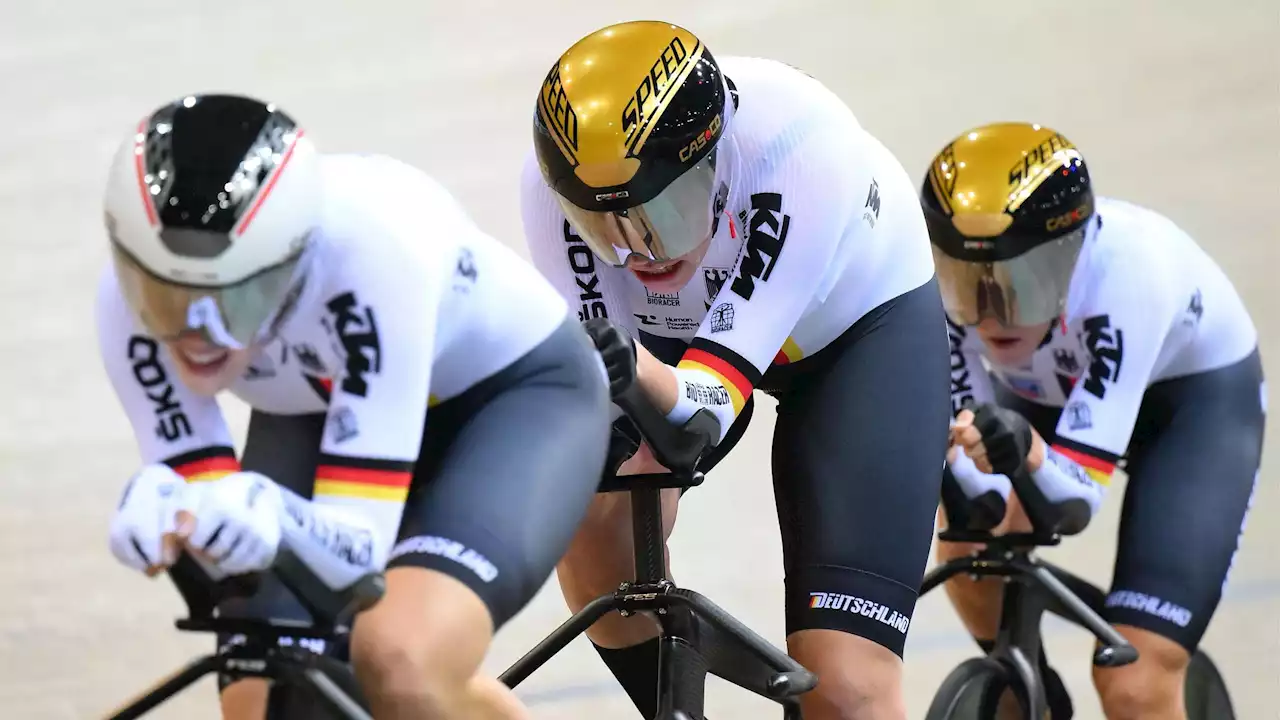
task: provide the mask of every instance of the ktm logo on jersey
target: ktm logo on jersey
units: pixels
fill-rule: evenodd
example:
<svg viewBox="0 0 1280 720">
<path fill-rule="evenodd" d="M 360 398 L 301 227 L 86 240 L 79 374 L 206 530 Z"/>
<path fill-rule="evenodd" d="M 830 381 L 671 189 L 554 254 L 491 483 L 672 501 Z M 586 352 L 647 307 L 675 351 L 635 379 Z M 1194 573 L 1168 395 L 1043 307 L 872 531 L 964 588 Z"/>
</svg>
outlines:
<svg viewBox="0 0 1280 720">
<path fill-rule="evenodd" d="M 751 212 L 746 216 L 745 229 L 747 234 L 745 252 L 740 262 L 738 275 L 731 284 L 731 290 L 745 300 L 750 300 L 754 292 L 756 281 L 767 282 L 777 262 L 786 240 L 791 218 L 782 212 L 782 196 L 777 193 L 760 193 L 751 196 Z"/>
<path fill-rule="evenodd" d="M 1110 323 L 1109 315 L 1105 314 L 1086 319 L 1083 324 L 1086 347 L 1090 356 L 1090 362 L 1083 385 L 1084 389 L 1100 399 L 1105 397 L 1107 386 L 1117 380 L 1120 375 L 1123 357 L 1123 332 L 1117 328 L 1113 330 Z"/>
<path fill-rule="evenodd" d="M 345 354 L 345 371 L 341 386 L 343 392 L 364 398 L 368 391 L 368 376 L 380 372 L 381 351 L 377 325 L 372 309 L 368 307 L 358 307 L 354 293 L 346 292 L 332 298 L 326 305 L 332 316 L 331 322 L 326 317 L 326 325 L 336 337 Z"/>
</svg>

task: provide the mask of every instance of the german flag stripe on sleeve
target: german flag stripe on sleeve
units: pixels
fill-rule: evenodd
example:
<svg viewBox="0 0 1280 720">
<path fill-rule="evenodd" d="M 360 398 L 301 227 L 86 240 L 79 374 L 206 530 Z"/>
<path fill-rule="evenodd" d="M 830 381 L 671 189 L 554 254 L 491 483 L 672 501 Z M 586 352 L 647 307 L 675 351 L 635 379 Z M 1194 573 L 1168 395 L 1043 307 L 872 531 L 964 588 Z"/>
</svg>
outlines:
<svg viewBox="0 0 1280 720">
<path fill-rule="evenodd" d="M 772 364 L 779 365 L 786 365 L 797 361 L 803 357 L 803 352 L 792 338 L 788 337 L 774 359 Z"/>
<path fill-rule="evenodd" d="M 209 446 L 175 456 L 164 462 L 190 482 L 211 481 L 239 471 L 240 467 L 234 448 L 227 446 Z"/>
<path fill-rule="evenodd" d="M 411 482 L 414 463 L 409 462 L 345 457 L 322 454 L 317 469 L 314 496 L 342 497 L 404 502 Z"/>
<path fill-rule="evenodd" d="M 705 372 L 718 379 L 724 387 L 728 390 L 735 414 L 740 413 L 756 384 L 760 379 L 761 373 L 742 357 L 726 347 L 702 338 L 694 338 L 689 348 L 684 354 L 677 367 Z"/>
<path fill-rule="evenodd" d="M 1083 468 L 1091 479 L 1104 486 L 1109 485 L 1111 477 L 1114 472 L 1119 456 L 1059 437 L 1058 442 L 1052 446 L 1055 451 L 1075 462 Z"/>
</svg>

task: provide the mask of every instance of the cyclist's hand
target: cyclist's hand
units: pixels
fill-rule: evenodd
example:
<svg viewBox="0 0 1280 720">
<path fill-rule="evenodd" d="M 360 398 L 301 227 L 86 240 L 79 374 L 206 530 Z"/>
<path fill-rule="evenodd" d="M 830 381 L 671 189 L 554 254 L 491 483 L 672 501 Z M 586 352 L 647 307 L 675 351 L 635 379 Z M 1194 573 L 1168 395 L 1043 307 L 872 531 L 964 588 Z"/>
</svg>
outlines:
<svg viewBox="0 0 1280 720">
<path fill-rule="evenodd" d="M 593 318 L 582 323 L 584 328 L 598 350 L 606 368 L 612 397 L 617 398 L 635 383 L 637 376 L 637 352 L 634 340 L 625 329 L 618 326 L 605 318 Z"/>
<path fill-rule="evenodd" d="M 280 488 L 269 478 L 255 472 L 238 472 L 206 484 L 194 503 L 185 508 L 191 515 L 185 514 L 176 529 L 177 535 L 184 540 L 188 549 L 230 576 L 268 569 L 274 561 L 282 536 L 281 517 L 284 501 Z"/>
<path fill-rule="evenodd" d="M 1033 472 L 1039 468 L 1044 458 L 1044 441 L 1025 418 L 1016 412 L 985 402 L 972 410 L 966 409 L 961 411 L 951 429 L 952 442 L 963 448 L 981 472 L 1009 475 L 1016 473 L 1025 463 L 1028 471 Z"/>
<path fill-rule="evenodd" d="M 184 503 L 188 487 L 182 476 L 163 463 L 144 466 L 127 484 L 109 530 L 109 546 L 113 555 L 123 564 L 151 576 L 163 571 L 177 560 L 179 548 L 173 537 L 177 513 Z"/>
</svg>

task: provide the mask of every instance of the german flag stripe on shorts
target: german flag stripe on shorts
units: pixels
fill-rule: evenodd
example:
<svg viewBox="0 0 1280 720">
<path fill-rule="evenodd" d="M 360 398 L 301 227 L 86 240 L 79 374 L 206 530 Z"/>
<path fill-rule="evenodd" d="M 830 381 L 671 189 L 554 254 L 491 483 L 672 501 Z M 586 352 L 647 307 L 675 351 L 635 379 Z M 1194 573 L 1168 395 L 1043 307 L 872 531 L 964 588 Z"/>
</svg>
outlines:
<svg viewBox="0 0 1280 720">
<path fill-rule="evenodd" d="M 678 368 L 696 370 L 707 373 L 719 380 L 729 393 L 735 415 L 740 413 L 751 393 L 761 377 L 761 373 L 742 357 L 728 348 L 700 337 L 695 337 L 677 365 Z"/>
<path fill-rule="evenodd" d="M 239 471 L 240 467 L 234 448 L 227 446 L 209 446 L 178 455 L 164 462 L 190 482 L 212 481 Z"/>
<path fill-rule="evenodd" d="M 1052 446 L 1055 451 L 1075 462 L 1083 468 L 1091 479 L 1103 486 L 1108 486 L 1120 456 L 1060 437 Z"/>
<path fill-rule="evenodd" d="M 414 462 L 344 457 L 322 453 L 317 469 L 314 496 L 343 497 L 405 502 L 411 481 Z"/>
</svg>

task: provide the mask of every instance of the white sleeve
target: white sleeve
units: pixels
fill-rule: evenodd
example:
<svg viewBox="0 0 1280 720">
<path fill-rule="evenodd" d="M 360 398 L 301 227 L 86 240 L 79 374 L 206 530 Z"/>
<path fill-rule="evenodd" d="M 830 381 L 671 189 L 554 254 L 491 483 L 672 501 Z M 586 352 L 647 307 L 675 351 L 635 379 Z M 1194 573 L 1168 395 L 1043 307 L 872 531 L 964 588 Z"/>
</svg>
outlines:
<svg viewBox="0 0 1280 720">
<path fill-rule="evenodd" d="M 947 317 L 947 330 L 950 344 L 951 376 L 951 392 L 953 417 L 966 407 L 994 401 L 994 394 L 990 378 L 982 360 L 982 342 L 972 328 L 966 328 L 956 324 Z"/>
<path fill-rule="evenodd" d="M 807 308 L 814 302 L 822 286 L 814 280 L 830 267 L 858 215 L 848 212 L 851 201 L 872 184 L 871 169 L 851 166 L 842 159 L 851 156 L 856 138 L 816 132 L 802 137 L 784 136 L 780 142 L 794 144 L 779 151 L 782 159 L 753 185 L 743 229 L 746 234 L 745 246 L 731 275 L 708 312 L 675 372 L 682 386 L 670 419 L 681 423 L 701 408 L 707 408 L 719 418 L 723 437 L 763 376 L 775 361 Z M 876 227 L 863 226 L 854 231 L 853 243 L 875 243 Z M 866 267 L 866 282 L 874 282 L 875 267 Z"/>
<path fill-rule="evenodd" d="M 165 462 L 190 480 L 211 479 L 238 470 L 231 435 L 220 407 L 214 398 L 196 394 L 179 381 L 167 349 L 143 330 L 124 300 L 113 271 L 108 268 L 100 279 L 95 304 L 95 319 L 99 349 L 107 376 L 133 429 L 143 464 Z"/>
<path fill-rule="evenodd" d="M 326 282 L 323 323 L 332 341 L 341 347 L 346 361 L 333 380 L 332 395 L 320 450 L 313 496 L 315 504 L 340 508 L 348 514 L 367 518 L 375 531 L 371 561 L 381 566 L 395 540 L 420 449 L 429 399 L 441 293 L 452 287 L 447 278 L 455 266 L 451 259 L 431 263 L 372 252 L 367 252 L 353 252 Z M 439 258 L 453 257 L 441 250 Z"/>
<path fill-rule="evenodd" d="M 1185 299 L 1174 295 L 1163 282 L 1166 275 L 1158 268 L 1136 266 L 1131 260 L 1122 259 L 1109 267 L 1081 308 L 1083 341 L 1088 354 L 1088 367 L 1068 398 L 1056 430 L 1055 450 L 1084 468 L 1090 478 L 1103 485 L 1107 484 L 1118 460 L 1126 451 L 1147 388 L 1164 341 L 1184 307 Z"/>
</svg>

